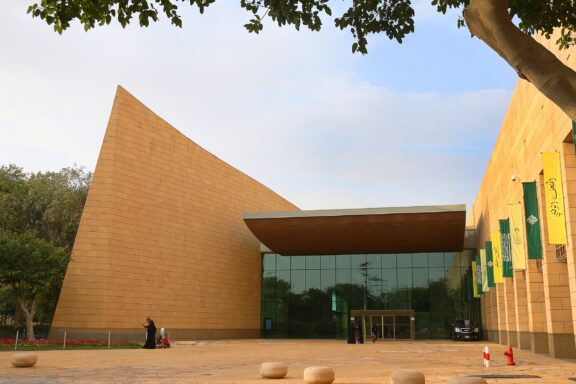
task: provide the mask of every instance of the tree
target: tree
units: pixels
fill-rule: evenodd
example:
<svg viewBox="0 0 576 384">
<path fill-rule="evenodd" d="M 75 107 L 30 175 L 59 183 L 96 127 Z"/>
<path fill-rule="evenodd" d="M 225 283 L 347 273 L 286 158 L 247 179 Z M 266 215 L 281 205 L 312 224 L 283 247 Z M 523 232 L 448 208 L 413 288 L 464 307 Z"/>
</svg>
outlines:
<svg viewBox="0 0 576 384">
<path fill-rule="evenodd" d="M 32 326 L 35 314 L 39 313 L 44 320 L 52 318 L 70 255 L 92 175 L 77 167 L 63 169 L 59 172 L 32 173 L 28 174 L 15 165 L 0 166 L 0 236 L 0 288 L 7 289 L 10 295 L 11 302 L 7 303 L 15 308 L 16 313 L 25 317 L 27 328 L 27 337 L 34 338 Z"/>
<path fill-rule="evenodd" d="M 0 284 L 8 288 L 17 305 L 24 315 L 26 326 L 26 335 L 28 339 L 34 339 L 33 321 L 37 302 L 40 297 L 49 293 L 57 283 L 61 283 L 69 260 L 69 253 L 63 248 L 54 246 L 46 240 L 37 238 L 30 233 L 18 234 L 5 233 L 0 233 Z"/>
<path fill-rule="evenodd" d="M 445 13 L 450 8 L 462 9 L 462 16 L 458 21 L 459 27 L 467 26 L 470 32 L 482 40 L 510 64 L 522 79 L 529 81 L 568 115 L 571 119 L 576 119 L 576 72 L 565 65 L 533 38 L 536 33 L 550 39 L 555 31 L 559 31 L 559 37 L 556 42 L 561 49 L 576 44 L 576 16 L 574 0 L 430 0 L 439 12 Z M 59 33 L 70 27 L 71 21 L 77 20 L 88 30 L 96 26 L 110 24 L 114 18 L 124 27 L 130 23 L 133 17 L 137 17 L 140 25 L 145 26 L 157 21 L 160 14 L 164 14 L 174 26 L 182 27 L 182 20 L 178 12 L 178 4 L 188 2 L 202 13 L 214 0 L 43 0 L 28 7 L 28 13 L 47 22 Z M 367 38 L 368 34 L 383 33 L 401 43 L 407 34 L 414 32 L 414 10 L 410 0 L 352 0 L 352 4 L 343 14 L 333 19 L 337 28 L 350 30 L 355 39 L 352 48 L 353 52 L 367 53 Z M 263 20 L 267 16 L 280 26 L 291 25 L 298 30 L 303 26 L 313 31 L 319 31 L 322 26 L 321 16 L 330 17 L 333 13 L 326 0 L 240 0 L 240 6 L 252 14 L 252 18 L 245 26 L 249 32 L 259 33 L 263 28 Z"/>
</svg>

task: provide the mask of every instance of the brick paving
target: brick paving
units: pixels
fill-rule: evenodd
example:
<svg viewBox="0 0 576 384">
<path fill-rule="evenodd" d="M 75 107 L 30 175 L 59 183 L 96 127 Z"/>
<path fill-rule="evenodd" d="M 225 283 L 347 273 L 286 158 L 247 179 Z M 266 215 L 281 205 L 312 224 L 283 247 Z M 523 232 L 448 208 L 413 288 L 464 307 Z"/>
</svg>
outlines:
<svg viewBox="0 0 576 384">
<path fill-rule="evenodd" d="M 516 367 L 506 366 L 503 345 L 489 343 L 439 341 L 380 341 L 375 344 L 349 345 L 343 341 L 327 340 L 259 340 L 225 340 L 178 343 L 170 350 L 102 350 L 40 351 L 38 364 L 32 368 L 14 368 L 9 364 L 13 352 L 0 352 L 0 383 L 29 384 L 145 383 L 264 383 L 270 381 L 259 377 L 258 370 L 259 364 L 264 361 L 282 361 L 288 364 L 288 376 L 281 381 L 285 383 L 302 383 L 302 374 L 305 366 L 324 365 L 334 368 L 336 375 L 335 383 L 344 384 L 388 383 L 390 374 L 397 368 L 418 369 L 426 375 L 426 383 L 446 383 L 449 378 L 455 375 L 501 374 L 518 375 L 537 375 L 541 378 L 525 379 L 488 379 L 487 383 L 540 383 L 545 384 L 570 383 L 569 377 L 576 377 L 576 360 L 562 360 L 515 349 Z M 482 359 L 482 348 L 486 344 L 491 349 L 492 367 L 484 369 Z"/>
</svg>

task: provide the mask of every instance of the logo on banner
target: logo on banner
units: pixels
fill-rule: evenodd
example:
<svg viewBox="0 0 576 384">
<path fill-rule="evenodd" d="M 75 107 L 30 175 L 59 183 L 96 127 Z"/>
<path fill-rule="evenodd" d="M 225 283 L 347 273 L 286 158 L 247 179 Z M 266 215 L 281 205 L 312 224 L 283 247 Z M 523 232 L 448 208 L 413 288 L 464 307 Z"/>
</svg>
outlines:
<svg viewBox="0 0 576 384">
<path fill-rule="evenodd" d="M 536 224 L 539 220 L 534 215 L 530 215 L 527 219 L 527 222 L 532 225 Z"/>
</svg>

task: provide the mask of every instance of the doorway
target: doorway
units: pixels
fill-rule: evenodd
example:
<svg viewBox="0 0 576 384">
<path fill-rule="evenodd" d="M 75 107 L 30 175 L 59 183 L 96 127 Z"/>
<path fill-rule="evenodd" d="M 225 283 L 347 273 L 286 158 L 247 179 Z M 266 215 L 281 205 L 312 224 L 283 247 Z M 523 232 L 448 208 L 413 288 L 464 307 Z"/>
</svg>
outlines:
<svg viewBox="0 0 576 384">
<path fill-rule="evenodd" d="M 414 311 L 408 310 L 398 310 L 394 311 L 384 310 L 351 310 L 351 318 L 355 321 L 362 323 L 363 340 L 369 340 L 373 332 L 376 335 L 378 340 L 400 340 L 415 339 L 415 320 Z"/>
</svg>

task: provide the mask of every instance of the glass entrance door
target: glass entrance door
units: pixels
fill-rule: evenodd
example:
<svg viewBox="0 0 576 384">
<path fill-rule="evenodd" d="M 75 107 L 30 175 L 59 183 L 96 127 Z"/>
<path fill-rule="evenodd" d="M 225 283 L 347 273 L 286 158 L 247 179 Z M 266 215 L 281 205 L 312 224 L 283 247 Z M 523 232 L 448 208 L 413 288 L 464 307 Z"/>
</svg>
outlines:
<svg viewBox="0 0 576 384">
<path fill-rule="evenodd" d="M 410 317 L 408 316 L 395 316 L 395 338 L 398 339 L 411 339 L 411 334 Z"/>
<path fill-rule="evenodd" d="M 395 339 L 395 331 L 394 320 L 394 316 L 383 316 L 383 339 Z"/>
</svg>

